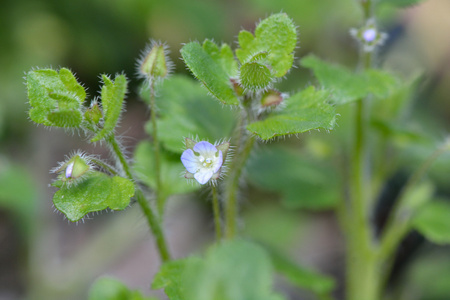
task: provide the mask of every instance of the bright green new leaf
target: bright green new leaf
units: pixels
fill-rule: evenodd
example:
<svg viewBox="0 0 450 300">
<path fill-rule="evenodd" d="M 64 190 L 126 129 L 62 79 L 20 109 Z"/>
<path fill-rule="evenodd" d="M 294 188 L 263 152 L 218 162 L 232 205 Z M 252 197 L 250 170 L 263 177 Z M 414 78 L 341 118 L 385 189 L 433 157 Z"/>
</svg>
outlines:
<svg viewBox="0 0 450 300">
<path fill-rule="evenodd" d="M 248 178 L 251 182 L 263 189 L 280 193 L 282 197 L 281 199 L 284 206 L 295 209 L 309 209 L 316 210 L 333 208 L 338 202 L 340 195 L 336 172 L 332 167 L 311 159 L 302 157 L 295 151 L 290 151 L 286 149 L 276 147 L 259 151 L 249 160 L 247 168 Z"/>
<path fill-rule="evenodd" d="M 157 298 L 151 297 L 146 297 L 142 295 L 139 291 L 135 290 L 134 291 L 129 289 L 123 283 L 116 279 L 107 277 L 101 277 L 95 281 L 91 288 L 89 292 L 89 296 L 88 300 L 157 300 Z"/>
<path fill-rule="evenodd" d="M 379 5 L 384 4 L 393 6 L 398 7 L 406 7 L 420 4 L 420 3 L 425 1 L 423 0 L 378 0 L 380 1 L 376 4 Z"/>
<path fill-rule="evenodd" d="M 284 276 L 290 282 L 294 285 L 303 289 L 311 291 L 317 295 L 322 296 L 329 295 L 335 287 L 336 283 L 332 277 L 320 274 L 302 267 L 297 264 L 287 257 L 278 251 L 273 249 L 266 249 L 271 256 L 272 263 L 276 271 Z"/>
<path fill-rule="evenodd" d="M 264 64 L 257 61 L 252 62 L 248 62 L 243 64 L 240 69 L 240 83 L 245 89 L 257 91 L 257 90 L 261 90 L 267 87 L 272 82 L 273 78 L 272 74 L 268 67 Z"/>
<path fill-rule="evenodd" d="M 171 195 L 188 193 L 197 190 L 199 186 L 187 183 L 185 178 L 180 175 L 184 169 L 181 163 L 180 156 L 177 154 L 173 154 L 166 152 L 162 152 L 161 155 L 160 165 L 161 179 L 161 196 L 164 200 Z M 134 168 L 140 180 L 150 186 L 151 188 L 156 189 L 156 177 L 154 171 L 154 146 L 149 142 L 141 142 L 136 150 L 134 158 L 135 162 Z"/>
<path fill-rule="evenodd" d="M 109 207 L 111 210 L 123 210 L 129 205 L 130 199 L 134 194 L 134 185 L 130 180 L 117 176 L 112 177 L 100 172 L 92 172 L 80 183 L 76 185 L 63 185 L 55 194 L 53 198 L 53 203 L 58 210 L 65 214 L 68 219 L 74 222 L 79 220 L 88 213 L 103 210 Z"/>
<path fill-rule="evenodd" d="M 334 102 L 339 105 L 362 99 L 370 94 L 378 98 L 383 98 L 388 97 L 390 93 L 394 91 L 398 83 L 395 77 L 386 72 L 378 70 L 368 70 L 362 73 L 355 73 L 344 67 L 339 65 L 331 64 L 321 60 L 313 55 L 309 55 L 301 60 L 301 65 L 312 70 L 322 86 L 326 89 L 331 91 Z"/>
<path fill-rule="evenodd" d="M 238 39 L 240 48 L 236 49 L 236 55 L 242 64 L 249 62 L 252 57 L 257 53 L 264 52 L 268 53 L 267 59 L 273 70 L 274 76 L 279 77 L 284 76 L 292 66 L 294 55 L 293 53 L 297 42 L 297 35 L 296 28 L 292 20 L 284 13 L 279 13 L 271 16 L 261 21 L 255 29 L 255 35 L 249 32 L 244 30 L 239 33 Z"/>
<path fill-rule="evenodd" d="M 434 201 L 426 204 L 417 214 L 413 219 L 413 225 L 415 229 L 416 229 L 428 239 L 433 242 L 437 244 L 450 244 L 450 203 L 442 201 Z"/>
<path fill-rule="evenodd" d="M 199 140 L 207 140 L 213 143 L 218 140 L 229 138 L 232 132 L 235 121 L 233 110 L 226 109 L 217 101 L 212 101 L 205 90 L 195 81 L 184 76 L 174 76 L 169 80 L 165 81 L 158 89 L 158 97 L 156 100 L 160 117 L 158 120 L 158 128 L 159 138 L 164 147 L 169 150 L 176 153 L 182 153 L 184 150 L 184 138 L 198 136 Z M 146 123 L 146 129 L 149 134 L 152 134 L 151 126 L 151 122 Z"/>
<path fill-rule="evenodd" d="M 233 77 L 237 75 L 238 65 L 237 61 L 235 60 L 233 52 L 228 44 L 222 43 L 220 50 L 217 44 L 210 40 L 206 39 L 203 44 L 203 48 L 211 57 L 217 64 L 219 64 L 229 77 Z"/>
<path fill-rule="evenodd" d="M 37 123 L 48 126 L 65 127 L 79 127 L 83 121 L 83 117 L 81 111 L 83 103 L 86 97 L 86 93 L 84 89 L 78 82 L 70 70 L 63 68 L 58 71 L 50 69 L 33 70 L 27 73 L 27 85 L 29 102 L 31 106 L 29 113 L 30 119 Z"/>
<path fill-rule="evenodd" d="M 314 129 L 322 128 L 329 130 L 333 129 L 335 122 L 335 109 L 327 103 L 330 95 L 325 91 L 317 91 L 311 86 L 301 92 L 294 95 L 285 100 L 285 108 L 281 111 L 277 111 L 270 114 L 266 119 L 252 123 L 247 126 L 248 130 L 257 135 L 264 140 L 268 140 L 275 137 L 300 133 Z"/>
<path fill-rule="evenodd" d="M 102 77 L 104 84 L 101 91 L 101 96 L 103 111 L 104 122 L 103 127 L 91 140 L 91 142 L 98 141 L 112 134 L 118 122 L 120 117 L 125 96 L 127 89 L 127 80 L 125 75 L 116 75 L 114 82 L 107 75 L 102 75 Z"/>
<path fill-rule="evenodd" d="M 206 87 L 211 94 L 225 104 L 234 105 L 238 105 L 239 101 L 231 84 L 230 78 L 234 72 L 235 65 L 231 61 L 231 59 L 228 46 L 222 46 L 221 50 L 219 51 L 217 46 L 213 45 L 212 41 L 206 40 L 203 47 L 198 42 L 192 42 L 185 45 L 181 50 L 181 54 L 186 64 L 195 77 Z"/>
</svg>

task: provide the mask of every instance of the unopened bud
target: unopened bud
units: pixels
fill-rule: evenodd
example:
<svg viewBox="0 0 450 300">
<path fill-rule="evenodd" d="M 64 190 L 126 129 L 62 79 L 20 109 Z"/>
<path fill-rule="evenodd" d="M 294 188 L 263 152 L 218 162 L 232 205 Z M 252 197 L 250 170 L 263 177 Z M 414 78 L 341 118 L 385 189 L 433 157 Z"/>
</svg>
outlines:
<svg viewBox="0 0 450 300">
<path fill-rule="evenodd" d="M 262 107 L 273 107 L 277 106 L 283 101 L 283 97 L 281 93 L 279 91 L 272 89 L 270 89 L 264 93 L 261 99 L 261 103 Z"/>
<path fill-rule="evenodd" d="M 94 124 L 98 124 L 100 120 L 102 117 L 102 112 L 97 102 L 93 102 L 89 108 L 86 111 L 84 115 L 86 120 Z"/>
<path fill-rule="evenodd" d="M 172 67 L 172 63 L 168 57 L 168 48 L 164 43 L 152 41 L 150 46 L 148 46 L 141 57 L 138 62 L 138 72 L 140 76 L 149 80 L 156 79 L 162 79 L 166 77 L 170 72 Z"/>
</svg>

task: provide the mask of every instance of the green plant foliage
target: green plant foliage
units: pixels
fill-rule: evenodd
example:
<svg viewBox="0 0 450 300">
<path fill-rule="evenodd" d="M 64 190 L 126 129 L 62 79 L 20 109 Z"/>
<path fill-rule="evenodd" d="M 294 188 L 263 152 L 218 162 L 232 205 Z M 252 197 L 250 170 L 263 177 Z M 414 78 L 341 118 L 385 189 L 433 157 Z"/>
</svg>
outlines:
<svg viewBox="0 0 450 300">
<path fill-rule="evenodd" d="M 103 277 L 96 280 L 92 286 L 89 292 L 89 296 L 88 300 L 157 300 L 157 298 L 151 297 L 145 297 L 137 290 L 133 291 L 127 288 L 123 283 L 116 279 L 107 277 Z"/>
<path fill-rule="evenodd" d="M 333 207 L 338 203 L 339 197 L 339 189 L 336 180 L 337 176 L 335 170 L 331 167 L 310 159 L 301 156 L 294 152 L 278 147 L 274 147 L 266 150 L 260 150 L 249 160 L 247 168 L 248 172 L 248 178 L 251 182 L 264 189 L 282 194 L 282 204 L 287 207 L 296 209 L 300 208 L 317 210 L 322 209 L 329 209 Z"/>
<path fill-rule="evenodd" d="M 326 89 L 331 91 L 333 101 L 338 105 L 344 104 L 350 102 L 359 100 L 371 94 L 378 98 L 383 98 L 387 97 L 394 91 L 398 84 L 397 79 L 387 72 L 376 70 L 369 70 L 362 73 L 355 73 L 343 66 L 328 63 L 321 60 L 313 55 L 309 55 L 301 60 L 301 65 L 312 70 L 322 86 Z"/>
<path fill-rule="evenodd" d="M 120 117 L 125 96 L 127 89 L 127 80 L 125 75 L 116 75 L 114 82 L 107 75 L 102 75 L 104 85 L 102 86 L 101 95 L 104 121 L 103 128 L 91 139 L 91 143 L 92 142 L 98 141 L 112 134 L 118 122 Z"/>
<path fill-rule="evenodd" d="M 238 39 L 240 48 L 236 49 L 236 55 L 242 64 L 249 62 L 255 53 L 268 52 L 267 59 L 273 69 L 273 72 L 276 77 L 281 77 L 285 75 L 292 66 L 294 56 L 293 52 L 296 46 L 297 40 L 297 35 L 296 28 L 292 20 L 284 13 L 275 14 L 261 21 L 255 29 L 255 35 L 249 32 L 244 30 L 239 33 Z"/>
<path fill-rule="evenodd" d="M 234 105 L 238 105 L 239 101 L 231 85 L 229 73 L 234 73 L 233 70 L 236 66 L 231 61 L 229 50 L 229 47 L 224 45 L 219 52 L 218 47 L 208 40 L 205 40 L 203 48 L 198 42 L 192 42 L 184 45 L 181 51 L 182 58 L 192 73 L 208 90 L 212 95 L 225 104 Z"/>
<path fill-rule="evenodd" d="M 29 114 L 30 118 L 36 123 L 48 126 L 65 127 L 78 127 L 81 125 L 83 118 L 81 111 L 83 103 L 86 97 L 86 93 L 84 89 L 78 82 L 70 70 L 63 68 L 58 71 L 50 69 L 35 70 L 28 72 L 26 76 L 29 102 L 31 107 Z"/>
<path fill-rule="evenodd" d="M 204 259 L 192 257 L 188 259 L 166 263 L 156 276 L 152 288 L 164 288 L 170 300 L 246 300 L 250 299 L 269 300 L 282 300 L 282 297 L 272 292 L 272 268 L 270 258 L 260 246 L 241 240 L 230 240 L 214 246 L 209 249 Z"/>
<path fill-rule="evenodd" d="M 269 86 L 273 79 L 271 72 L 267 66 L 257 61 L 249 62 L 243 64 L 240 69 L 240 84 L 246 89 L 251 90 L 255 90 L 255 91 L 263 89 Z"/>
<path fill-rule="evenodd" d="M 384 4 L 393 6 L 398 7 L 406 7 L 416 5 L 422 3 L 420 2 L 424 2 L 424 0 L 379 0 L 378 5 L 384 5 Z"/>
<path fill-rule="evenodd" d="M 335 124 L 335 118 L 336 114 L 334 108 L 326 102 L 330 95 L 325 91 L 317 91 L 311 86 L 301 92 L 295 94 L 284 101 L 286 107 L 281 111 L 277 111 L 270 114 L 266 119 L 252 123 L 247 126 L 248 130 L 257 135 L 264 140 L 268 140 L 275 137 L 300 133 L 314 129 L 322 128 L 329 130 L 333 129 Z"/>
<path fill-rule="evenodd" d="M 60 189 L 54 194 L 53 203 L 58 210 L 65 214 L 70 221 L 78 221 L 85 215 L 90 212 L 100 211 L 109 208 L 115 210 L 123 210 L 129 205 L 130 199 L 134 194 L 134 185 L 130 180 L 117 176 L 112 177 L 100 172 L 92 172 L 81 182 L 76 185 L 62 185 Z"/>
<path fill-rule="evenodd" d="M 233 51 L 228 44 L 223 43 L 219 49 L 218 45 L 211 41 L 206 39 L 203 44 L 203 48 L 211 57 L 217 64 L 219 64 L 229 77 L 233 77 L 237 75 L 238 66 L 237 62 L 234 57 Z"/>
<path fill-rule="evenodd" d="M 159 109 L 160 118 L 158 120 L 158 126 L 159 138 L 164 147 L 169 150 L 176 153 L 182 153 L 184 150 L 184 138 L 189 137 L 198 136 L 199 140 L 208 140 L 213 143 L 218 140 L 226 138 L 231 135 L 235 121 L 233 111 L 226 109 L 217 101 L 212 101 L 203 88 L 195 81 L 184 76 L 174 76 L 169 80 L 165 81 L 158 89 L 158 94 L 157 105 Z M 146 125 L 147 133 L 152 133 L 150 120 Z"/>
<path fill-rule="evenodd" d="M 298 287 L 312 292 L 323 297 L 328 295 L 332 292 L 336 285 L 336 284 L 333 278 L 325 275 L 323 275 L 300 266 L 278 251 L 273 249 L 266 249 L 271 256 L 272 263 L 276 271 L 284 276 L 289 282 Z"/>
<path fill-rule="evenodd" d="M 161 194 L 164 199 L 171 195 L 188 193 L 197 190 L 200 186 L 186 183 L 186 179 L 180 175 L 183 169 L 182 165 L 180 163 L 180 155 L 166 152 L 162 152 L 161 155 Z M 149 142 L 141 142 L 137 148 L 134 156 L 135 162 L 134 166 L 136 173 L 142 182 L 148 184 L 151 188 L 156 189 L 156 177 L 154 173 L 154 146 Z"/>
<path fill-rule="evenodd" d="M 152 289 L 163 289 L 170 300 L 186 300 L 185 295 L 185 289 L 183 280 L 183 276 L 187 265 L 190 264 L 195 264 L 199 259 L 195 257 L 190 257 L 190 258 L 168 262 L 162 265 L 158 273 L 156 274 L 152 283 Z"/>
<path fill-rule="evenodd" d="M 450 203 L 442 201 L 434 201 L 426 204 L 416 215 L 413 220 L 413 226 L 428 239 L 433 242 L 439 244 L 450 244 Z"/>
</svg>

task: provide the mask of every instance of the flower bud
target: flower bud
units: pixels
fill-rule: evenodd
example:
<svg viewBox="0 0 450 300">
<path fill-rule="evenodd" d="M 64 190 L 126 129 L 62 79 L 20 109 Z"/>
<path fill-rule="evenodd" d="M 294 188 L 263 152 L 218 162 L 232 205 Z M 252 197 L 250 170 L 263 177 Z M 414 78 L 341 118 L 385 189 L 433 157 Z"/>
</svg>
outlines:
<svg viewBox="0 0 450 300">
<path fill-rule="evenodd" d="M 167 77 L 170 72 L 172 68 L 172 63 L 168 57 L 168 48 L 164 43 L 152 41 L 150 46 L 146 48 L 138 62 L 138 73 L 140 76 L 149 80 L 158 79 L 163 79 Z"/>
<path fill-rule="evenodd" d="M 87 121 L 96 125 L 96 123 L 97 125 L 102 117 L 102 112 L 97 102 L 95 101 L 96 102 L 92 102 L 91 106 L 86 110 L 84 116 Z"/>
<path fill-rule="evenodd" d="M 350 34 L 361 43 L 363 50 L 367 52 L 371 52 L 377 47 L 381 46 L 387 38 L 387 34 L 377 30 L 374 20 L 368 20 L 366 24 L 362 27 L 358 29 L 351 28 Z"/>
<path fill-rule="evenodd" d="M 283 96 L 282 95 L 279 91 L 272 89 L 270 89 L 263 94 L 261 98 L 261 106 L 266 108 L 267 107 L 275 107 L 279 105 L 283 100 Z"/>
<path fill-rule="evenodd" d="M 58 167 L 52 170 L 53 173 L 59 173 L 58 180 L 52 185 L 59 187 L 65 184 L 73 185 L 72 184 L 80 183 L 93 168 L 91 161 L 88 156 L 87 156 L 81 152 L 78 152 L 73 155 L 69 159 L 65 161 L 60 163 Z"/>
</svg>

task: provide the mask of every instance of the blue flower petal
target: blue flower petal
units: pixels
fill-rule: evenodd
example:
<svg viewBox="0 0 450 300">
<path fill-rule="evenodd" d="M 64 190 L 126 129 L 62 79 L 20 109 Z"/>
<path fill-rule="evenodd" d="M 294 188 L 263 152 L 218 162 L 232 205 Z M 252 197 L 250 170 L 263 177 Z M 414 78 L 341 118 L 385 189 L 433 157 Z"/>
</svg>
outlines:
<svg viewBox="0 0 450 300">
<path fill-rule="evenodd" d="M 215 146 L 210 143 L 206 141 L 200 141 L 193 147 L 194 151 L 199 153 L 204 156 L 208 154 L 209 154 L 217 152 L 217 150 Z"/>
<path fill-rule="evenodd" d="M 201 166 L 201 164 L 199 161 L 198 157 L 196 156 L 195 155 L 192 149 L 188 149 L 184 151 L 181 156 L 181 160 L 188 172 L 192 173 L 196 173 Z"/>
<path fill-rule="evenodd" d="M 214 173 L 210 170 L 200 169 L 202 170 L 198 170 L 200 171 L 194 174 L 194 178 L 201 184 L 204 184 L 208 182 L 211 178 L 213 174 Z"/>
<path fill-rule="evenodd" d="M 213 170 L 213 174 L 214 173 L 218 172 L 221 167 L 223 163 L 223 155 L 221 150 L 219 150 L 219 154 L 215 165 Z"/>
</svg>

